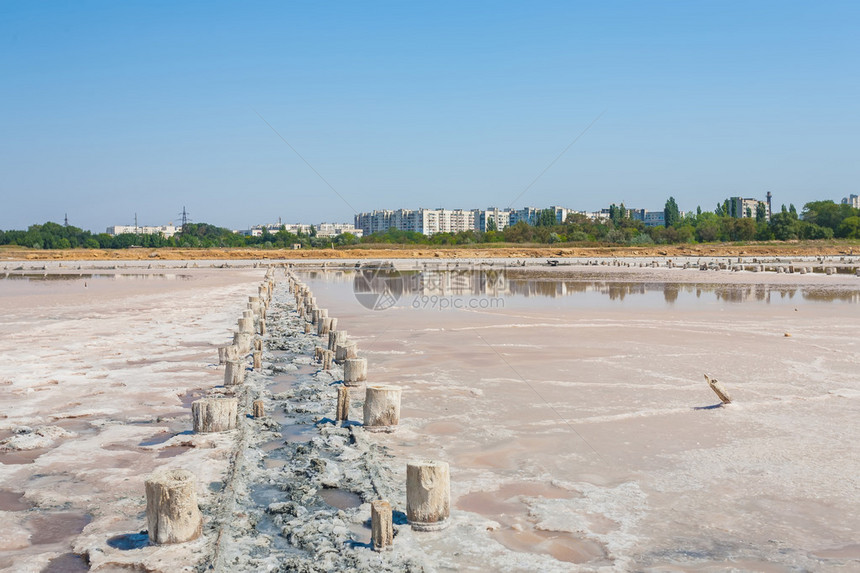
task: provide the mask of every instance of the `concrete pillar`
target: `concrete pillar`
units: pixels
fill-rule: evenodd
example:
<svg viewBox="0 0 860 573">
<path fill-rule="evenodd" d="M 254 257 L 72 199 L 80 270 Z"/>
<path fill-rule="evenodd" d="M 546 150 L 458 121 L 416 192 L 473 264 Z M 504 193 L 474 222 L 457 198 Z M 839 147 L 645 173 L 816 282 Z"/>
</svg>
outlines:
<svg viewBox="0 0 860 573">
<path fill-rule="evenodd" d="M 209 433 L 226 431 L 235 429 L 238 415 L 238 400 L 234 398 L 203 398 L 192 402 L 192 408 L 193 428 L 195 433 Z"/>
<path fill-rule="evenodd" d="M 428 460 L 407 464 L 407 520 L 415 531 L 437 531 L 447 527 L 450 510 L 450 488 L 449 467 L 446 462 Z"/>
<path fill-rule="evenodd" d="M 150 541 L 155 544 L 167 544 L 187 542 L 195 539 L 200 536 L 202 529 L 202 516 L 197 504 L 196 487 L 196 477 L 190 471 L 181 469 L 158 471 L 145 479 L 147 528 Z"/>
<path fill-rule="evenodd" d="M 394 432 L 399 424 L 402 388 L 396 386 L 382 385 L 376 385 L 366 387 L 365 399 L 363 411 L 364 430 L 378 432 Z"/>
<path fill-rule="evenodd" d="M 252 414 L 255 419 L 263 418 L 265 414 L 264 407 L 264 400 L 258 399 L 253 402 L 252 409 Z"/>
<path fill-rule="evenodd" d="M 348 420 L 349 416 L 350 398 L 349 391 L 346 387 L 340 386 L 338 389 L 336 417 L 336 421 L 340 422 L 344 422 Z"/>
<path fill-rule="evenodd" d="M 344 374 L 344 384 L 351 387 L 367 380 L 367 360 L 363 358 L 346 359 L 343 364 Z"/>
<path fill-rule="evenodd" d="M 393 523 L 391 506 L 389 502 L 384 500 L 376 500 L 371 502 L 372 545 L 374 550 L 381 551 L 390 549 L 393 543 Z"/>
</svg>

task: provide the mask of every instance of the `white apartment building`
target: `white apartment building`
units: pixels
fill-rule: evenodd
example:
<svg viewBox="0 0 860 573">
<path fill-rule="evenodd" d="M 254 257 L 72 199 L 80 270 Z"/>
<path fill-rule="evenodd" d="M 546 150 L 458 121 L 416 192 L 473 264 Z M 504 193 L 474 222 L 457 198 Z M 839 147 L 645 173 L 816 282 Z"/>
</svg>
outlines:
<svg viewBox="0 0 860 573">
<path fill-rule="evenodd" d="M 356 229 L 353 224 L 345 223 L 324 223 L 316 225 L 306 224 L 274 224 L 256 225 L 247 230 L 239 231 L 234 232 L 248 236 L 258 237 L 263 235 L 264 229 L 271 234 L 275 234 L 283 228 L 288 232 L 296 235 L 300 233 L 307 235 L 311 233 L 312 227 L 315 231 L 317 237 L 332 238 L 344 233 L 350 233 L 358 237 L 362 236 L 362 229 Z"/>
<path fill-rule="evenodd" d="M 852 194 L 847 197 L 842 199 L 842 204 L 847 204 L 856 209 L 860 209 L 860 197 L 856 194 Z"/>
<path fill-rule="evenodd" d="M 107 227 L 106 233 L 112 236 L 123 234 L 152 235 L 160 234 L 166 238 L 170 238 L 179 232 L 182 229 L 171 224 L 160 226 L 146 226 L 124 225 L 118 225 Z"/>
</svg>

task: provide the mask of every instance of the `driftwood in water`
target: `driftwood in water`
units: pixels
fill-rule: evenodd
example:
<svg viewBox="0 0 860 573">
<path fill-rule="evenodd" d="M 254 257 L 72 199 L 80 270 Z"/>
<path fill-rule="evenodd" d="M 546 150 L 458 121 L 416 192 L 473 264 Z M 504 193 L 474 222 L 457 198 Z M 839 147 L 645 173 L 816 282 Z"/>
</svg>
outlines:
<svg viewBox="0 0 860 573">
<path fill-rule="evenodd" d="M 731 403 L 732 400 L 724 386 L 718 381 L 716 379 L 712 378 L 705 374 L 704 376 L 710 387 L 720 399 L 722 403 L 726 404 Z"/>
</svg>

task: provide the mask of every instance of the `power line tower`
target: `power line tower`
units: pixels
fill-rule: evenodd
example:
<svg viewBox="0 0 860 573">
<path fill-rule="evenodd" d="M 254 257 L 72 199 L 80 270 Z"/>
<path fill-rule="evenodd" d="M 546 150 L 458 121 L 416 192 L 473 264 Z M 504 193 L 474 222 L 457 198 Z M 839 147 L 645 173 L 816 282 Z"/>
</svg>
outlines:
<svg viewBox="0 0 860 573">
<path fill-rule="evenodd" d="M 66 212 L 64 219 L 64 226 L 67 227 L 69 226 L 68 217 Z"/>
<path fill-rule="evenodd" d="M 180 232 L 184 232 L 184 227 L 188 224 L 189 220 L 189 214 L 186 210 L 185 206 L 183 206 L 182 211 L 180 214 L 181 219 L 181 223 Z"/>
</svg>

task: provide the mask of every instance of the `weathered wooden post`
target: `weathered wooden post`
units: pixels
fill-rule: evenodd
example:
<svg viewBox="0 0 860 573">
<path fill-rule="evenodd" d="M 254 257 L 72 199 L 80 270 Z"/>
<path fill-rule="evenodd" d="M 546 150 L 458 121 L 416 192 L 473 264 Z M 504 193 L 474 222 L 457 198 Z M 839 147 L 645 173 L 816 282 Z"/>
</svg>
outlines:
<svg viewBox="0 0 860 573">
<path fill-rule="evenodd" d="M 231 430 L 236 428 L 238 409 L 238 400 L 234 398 L 203 398 L 192 402 L 192 408 L 193 428 L 195 433 L 211 433 Z"/>
<path fill-rule="evenodd" d="M 265 414 L 264 405 L 264 401 L 260 399 L 256 399 L 258 400 L 254 400 L 252 407 L 252 414 L 255 419 L 263 418 Z"/>
<path fill-rule="evenodd" d="M 364 429 L 373 432 L 391 432 L 395 431 L 399 422 L 402 390 L 399 386 L 381 385 L 367 386 L 365 393 L 365 399 L 363 410 Z"/>
<path fill-rule="evenodd" d="M 436 461 L 421 461 L 407 464 L 407 520 L 415 531 L 438 531 L 447 527 L 450 510 L 450 488 L 449 467 L 446 462 Z"/>
<path fill-rule="evenodd" d="M 150 541 L 155 544 L 163 544 L 182 543 L 196 539 L 202 533 L 202 516 L 197 504 L 196 487 L 196 478 L 192 472 L 182 469 L 172 469 L 154 473 L 145 480 L 147 528 Z"/>
<path fill-rule="evenodd" d="M 327 338 L 329 333 L 334 325 L 336 328 L 337 319 L 329 317 L 324 317 L 319 320 L 318 326 L 318 336 Z"/>
<path fill-rule="evenodd" d="M 721 383 L 705 374 L 704 376 L 710 387 L 720 399 L 722 403 L 727 404 L 731 403 L 731 399 L 727 391 Z"/>
<path fill-rule="evenodd" d="M 307 322 L 305 322 L 304 325 L 304 333 L 307 334 L 311 334 L 312 330 L 312 324 Z"/>
<path fill-rule="evenodd" d="M 228 347 L 226 346 L 222 346 L 224 347 L 218 347 L 219 366 L 225 364 L 227 357 L 227 351 Z"/>
<path fill-rule="evenodd" d="M 328 334 L 328 348 L 331 350 L 336 350 L 336 345 L 344 343 L 347 339 L 347 331 L 341 330 L 331 329 Z"/>
<path fill-rule="evenodd" d="M 263 316 L 259 319 L 258 326 L 258 334 L 261 336 L 265 336 L 266 332 L 266 320 Z"/>
<path fill-rule="evenodd" d="M 225 367 L 224 384 L 226 386 L 240 385 L 244 383 L 245 371 L 244 364 L 238 360 L 228 360 Z"/>
<path fill-rule="evenodd" d="M 361 382 L 366 381 L 367 377 L 367 362 L 366 358 L 354 358 L 352 359 L 348 359 L 343 362 L 344 376 L 344 384 L 348 386 L 353 386 L 357 385 Z"/>
<path fill-rule="evenodd" d="M 346 387 L 340 386 L 338 389 L 337 403 L 336 418 L 336 422 L 346 422 L 349 416 L 350 398 L 349 391 Z"/>
<path fill-rule="evenodd" d="M 250 350 L 252 343 L 253 338 L 251 332 L 240 332 L 234 332 L 234 343 L 238 348 L 240 355 L 247 354 Z"/>
<path fill-rule="evenodd" d="M 331 370 L 334 354 L 332 351 L 325 349 L 322 352 L 322 358 L 323 370 Z"/>
<path fill-rule="evenodd" d="M 256 350 L 253 354 L 253 367 L 255 371 L 259 371 L 262 367 L 262 352 Z"/>
<path fill-rule="evenodd" d="M 393 528 L 392 511 L 390 503 L 384 500 L 376 500 L 371 502 L 372 543 L 374 550 L 381 551 L 390 549 L 393 543 Z"/>
<path fill-rule="evenodd" d="M 335 352 L 335 363 L 342 364 L 346 359 L 357 358 L 357 344 L 353 341 L 347 341 L 336 345 Z"/>
<path fill-rule="evenodd" d="M 260 352 L 262 352 L 263 348 L 263 343 L 262 339 L 258 338 L 256 338 L 255 337 L 253 346 L 255 351 Z"/>
</svg>

